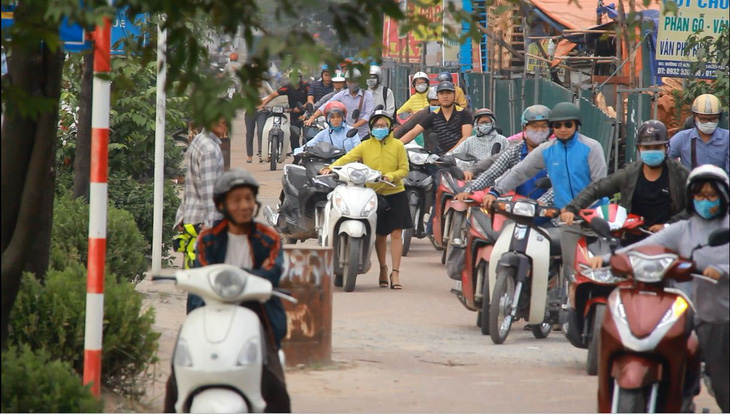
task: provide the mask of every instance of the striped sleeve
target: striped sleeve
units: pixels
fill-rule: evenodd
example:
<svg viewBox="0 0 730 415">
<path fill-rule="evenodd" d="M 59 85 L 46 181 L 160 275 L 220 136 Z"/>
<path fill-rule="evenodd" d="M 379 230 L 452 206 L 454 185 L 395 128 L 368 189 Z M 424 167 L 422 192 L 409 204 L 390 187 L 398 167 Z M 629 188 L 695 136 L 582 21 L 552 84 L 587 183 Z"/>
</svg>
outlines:
<svg viewBox="0 0 730 415">
<path fill-rule="evenodd" d="M 466 187 L 465 192 L 473 192 L 477 190 L 481 190 L 493 185 L 496 179 L 502 175 L 513 166 L 519 162 L 519 156 L 522 146 L 520 145 L 515 145 L 507 148 L 497 159 L 490 168 L 481 174 L 471 183 Z"/>
</svg>

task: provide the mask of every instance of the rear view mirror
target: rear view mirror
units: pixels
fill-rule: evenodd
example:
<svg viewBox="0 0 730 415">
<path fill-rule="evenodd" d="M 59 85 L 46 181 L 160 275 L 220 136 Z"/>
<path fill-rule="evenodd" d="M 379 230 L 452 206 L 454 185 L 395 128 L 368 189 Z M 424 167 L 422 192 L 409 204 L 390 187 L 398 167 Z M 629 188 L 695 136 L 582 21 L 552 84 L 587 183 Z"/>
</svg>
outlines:
<svg viewBox="0 0 730 415">
<path fill-rule="evenodd" d="M 352 116 L 353 120 L 357 121 L 358 120 L 360 116 L 360 112 L 359 108 L 353 111 Z"/>
<path fill-rule="evenodd" d="M 730 243 L 730 228 L 723 228 L 715 230 L 711 233 L 708 239 L 708 246 L 714 247 L 724 245 Z"/>
<path fill-rule="evenodd" d="M 492 147 L 491 152 L 490 154 L 493 155 L 497 154 L 501 151 L 501 147 L 502 147 L 500 143 L 494 143 Z"/>
<path fill-rule="evenodd" d="M 306 106 L 306 111 L 310 114 L 314 114 L 314 109 L 312 103 L 307 103 Z"/>
<path fill-rule="evenodd" d="M 346 133 L 346 136 L 349 138 L 351 138 L 358 134 L 358 129 L 354 128 L 350 130 Z"/>
<path fill-rule="evenodd" d="M 296 102 L 294 106 L 297 109 L 301 111 L 303 111 L 303 107 L 301 103 L 300 102 Z"/>
<path fill-rule="evenodd" d="M 602 237 L 607 238 L 611 237 L 610 225 L 607 221 L 602 218 L 598 217 L 594 217 L 590 222 L 590 226 L 598 235 Z"/>
<path fill-rule="evenodd" d="M 379 105 L 375 107 L 374 111 L 377 111 L 385 109 L 383 108 L 385 107 L 381 104 L 379 104 Z"/>
</svg>

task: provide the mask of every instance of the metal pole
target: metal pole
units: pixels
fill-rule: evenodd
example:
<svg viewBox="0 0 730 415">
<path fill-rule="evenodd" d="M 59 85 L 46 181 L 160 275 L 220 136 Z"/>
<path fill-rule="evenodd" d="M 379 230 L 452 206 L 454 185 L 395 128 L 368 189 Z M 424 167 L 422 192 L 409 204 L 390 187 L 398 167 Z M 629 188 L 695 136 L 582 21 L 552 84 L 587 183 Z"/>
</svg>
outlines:
<svg viewBox="0 0 730 415">
<path fill-rule="evenodd" d="M 156 106 L 155 148 L 154 177 L 154 196 L 153 219 L 152 264 L 151 263 L 152 274 L 159 274 L 161 269 L 163 212 L 164 178 L 165 127 L 166 103 L 166 93 L 165 89 L 166 77 L 166 30 L 161 30 L 158 25 L 157 63 L 158 70 L 156 87 L 157 91 Z"/>
<path fill-rule="evenodd" d="M 105 18 L 102 27 L 97 27 L 94 33 L 94 71 L 92 107 L 92 134 L 91 153 L 88 254 L 87 269 L 87 288 L 84 345 L 84 363 L 83 384 L 90 383 L 93 396 L 100 397 L 102 344 L 104 304 L 104 274 L 106 239 L 109 121 L 110 107 L 110 82 L 108 78 L 110 71 L 110 41 L 111 23 L 109 18 Z"/>
</svg>

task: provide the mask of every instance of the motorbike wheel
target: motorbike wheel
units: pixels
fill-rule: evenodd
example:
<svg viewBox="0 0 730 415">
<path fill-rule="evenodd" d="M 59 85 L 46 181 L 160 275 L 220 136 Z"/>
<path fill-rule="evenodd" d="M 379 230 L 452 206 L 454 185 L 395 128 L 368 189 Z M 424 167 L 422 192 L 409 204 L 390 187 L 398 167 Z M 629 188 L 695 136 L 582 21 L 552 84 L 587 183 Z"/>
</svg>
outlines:
<svg viewBox="0 0 730 415">
<path fill-rule="evenodd" d="M 490 317 L 489 284 L 487 280 L 487 264 L 482 262 L 478 269 L 478 272 L 483 272 L 484 274 L 482 292 L 483 295 L 482 300 L 480 328 L 483 335 L 490 335 Z"/>
<path fill-rule="evenodd" d="M 586 361 L 586 370 L 587 374 L 593 376 L 597 375 L 598 369 L 598 361 L 599 357 L 598 353 L 598 349 L 600 341 L 600 333 L 605 314 L 605 304 L 597 304 L 594 310 L 592 322 L 592 334 L 588 348 L 587 360 Z"/>
<path fill-rule="evenodd" d="M 279 141 L 278 136 L 274 135 L 271 139 L 270 145 L 271 147 L 271 152 L 269 160 L 270 162 L 270 170 L 272 171 L 276 170 L 277 163 L 278 159 Z"/>
<path fill-rule="evenodd" d="M 413 228 L 403 230 L 402 235 L 402 256 L 407 256 L 412 238 L 413 238 L 416 226 L 416 222 L 419 212 L 419 208 L 417 207 L 411 206 L 411 215 L 413 224 Z"/>
<path fill-rule="evenodd" d="M 348 256 L 343 268 L 343 275 L 345 278 L 344 292 L 351 292 L 354 290 L 358 271 L 358 258 L 359 260 L 363 240 L 360 238 L 348 238 L 348 246 L 347 248 Z"/>
<path fill-rule="evenodd" d="M 506 339 L 509 333 L 512 322 L 511 307 L 515 291 L 515 270 L 511 267 L 503 267 L 497 273 L 494 293 L 493 293 L 489 310 L 489 334 L 494 344 L 502 344 Z"/>
<path fill-rule="evenodd" d="M 532 332 L 534 337 L 538 339 L 544 339 L 549 335 L 552 330 L 551 324 L 545 322 L 540 324 L 530 326 Z"/>
<path fill-rule="evenodd" d="M 614 394 L 618 393 L 618 404 L 616 413 L 645 413 L 647 410 L 646 396 L 643 388 L 633 389 L 627 389 L 621 388 L 616 385 L 616 389 L 614 389 Z"/>
</svg>

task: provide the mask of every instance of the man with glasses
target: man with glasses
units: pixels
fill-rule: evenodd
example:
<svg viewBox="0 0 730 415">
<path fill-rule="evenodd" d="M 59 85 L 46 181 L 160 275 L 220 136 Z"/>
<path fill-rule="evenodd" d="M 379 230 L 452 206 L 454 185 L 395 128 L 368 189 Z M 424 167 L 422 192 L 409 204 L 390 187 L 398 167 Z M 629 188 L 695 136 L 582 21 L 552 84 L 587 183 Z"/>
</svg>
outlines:
<svg viewBox="0 0 730 415">
<path fill-rule="evenodd" d="M 552 108 L 549 118 L 550 126 L 554 132 L 556 140 L 547 141 L 537 147 L 491 188 L 483 203 L 488 208 L 501 194 L 513 190 L 537 174 L 543 169 L 546 169 L 551 180 L 554 194 L 554 206 L 563 209 L 585 188 L 591 183 L 606 176 L 607 170 L 603 149 L 597 141 L 577 132 L 581 122 L 580 109 L 568 101 L 556 105 Z M 580 236 L 579 229 L 574 226 L 562 228 L 561 241 L 564 275 L 572 274 L 575 244 Z"/>
<path fill-rule="evenodd" d="M 675 159 L 680 158 L 681 163 L 690 170 L 700 165 L 711 164 L 724 169 L 726 173 L 730 173 L 730 157 L 729 150 L 730 134 L 729 130 L 718 127 L 719 122 L 722 111 L 722 106 L 718 98 L 710 94 L 702 94 L 695 99 L 692 106 L 692 112 L 694 116 L 695 128 L 680 131 L 670 140 L 669 149 L 669 158 Z"/>
</svg>

